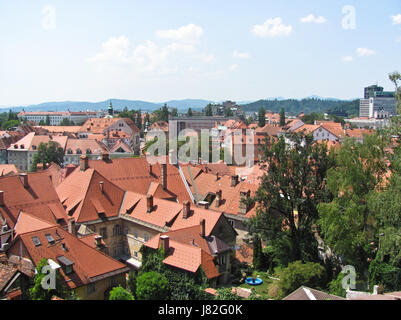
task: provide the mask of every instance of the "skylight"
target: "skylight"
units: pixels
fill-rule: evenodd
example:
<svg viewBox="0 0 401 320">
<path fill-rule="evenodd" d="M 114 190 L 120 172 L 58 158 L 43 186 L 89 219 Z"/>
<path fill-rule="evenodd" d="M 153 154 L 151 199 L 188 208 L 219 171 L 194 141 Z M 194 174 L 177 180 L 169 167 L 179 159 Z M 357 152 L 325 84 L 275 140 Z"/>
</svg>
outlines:
<svg viewBox="0 0 401 320">
<path fill-rule="evenodd" d="M 37 246 L 41 245 L 40 241 L 38 237 L 34 236 L 33 238 L 32 236 L 32 241 L 34 242 L 35 246 Z"/>
</svg>

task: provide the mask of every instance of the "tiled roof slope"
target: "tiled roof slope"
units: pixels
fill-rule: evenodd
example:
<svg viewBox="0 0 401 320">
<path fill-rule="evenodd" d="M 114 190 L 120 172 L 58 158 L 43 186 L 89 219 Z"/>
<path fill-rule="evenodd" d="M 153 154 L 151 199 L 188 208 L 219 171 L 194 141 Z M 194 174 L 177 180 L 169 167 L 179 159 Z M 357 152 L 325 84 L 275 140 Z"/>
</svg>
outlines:
<svg viewBox="0 0 401 320">
<path fill-rule="evenodd" d="M 89 283 L 103 277 L 128 271 L 125 265 L 100 252 L 81 241 L 58 226 L 51 227 L 19 235 L 16 239 L 15 243 L 20 239 L 25 249 L 28 253 L 28 256 L 36 266 L 43 258 L 51 259 L 57 263 L 59 263 L 57 259 L 63 256 L 73 262 L 73 273 L 68 275 L 60 268 L 60 273 L 70 288 L 75 288 Z M 31 238 L 35 236 L 40 241 L 40 245 L 36 246 Z M 50 243 L 45 235 L 50 235 L 54 239 L 54 243 Z"/>
<path fill-rule="evenodd" d="M 42 172 L 27 174 L 28 184 L 27 188 L 24 187 L 23 180 L 19 175 L 0 177 L 0 190 L 4 192 L 4 206 L 0 206 L 0 212 L 7 222 L 10 227 L 13 228 L 17 220 L 20 210 L 24 211 L 50 223 L 56 224 L 59 218 L 61 225 L 66 225 L 68 218 L 49 177 L 46 173 Z"/>
<path fill-rule="evenodd" d="M 107 218 L 118 216 L 119 210 L 124 194 L 124 190 L 111 182 L 94 169 L 89 168 L 84 171 L 77 167 L 56 189 L 58 194 L 63 205 L 66 209 L 67 213 L 73 217 L 77 223 L 82 223 L 100 219 L 104 217 Z M 103 192 L 100 185 L 103 184 Z"/>
<path fill-rule="evenodd" d="M 139 158 L 125 158 L 105 160 L 89 160 L 89 167 L 95 169 L 101 174 L 124 190 L 131 191 L 143 194 L 147 194 L 151 182 L 161 183 L 161 164 L 157 163 L 150 166 L 150 165 L 145 157 Z M 167 191 L 176 197 L 179 202 L 182 202 L 186 200 L 191 200 L 180 175 L 178 168 L 167 161 L 166 170 L 167 168 Z"/>
</svg>

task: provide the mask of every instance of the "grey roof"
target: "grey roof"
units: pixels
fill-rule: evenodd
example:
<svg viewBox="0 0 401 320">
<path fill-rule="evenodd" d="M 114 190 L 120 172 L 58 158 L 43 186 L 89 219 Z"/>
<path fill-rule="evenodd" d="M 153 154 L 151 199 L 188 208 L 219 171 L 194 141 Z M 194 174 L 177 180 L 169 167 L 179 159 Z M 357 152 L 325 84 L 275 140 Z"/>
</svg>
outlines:
<svg viewBox="0 0 401 320">
<path fill-rule="evenodd" d="M 282 300 L 346 300 L 345 298 L 326 293 L 326 292 L 321 291 L 303 286 L 302 286 L 296 290 Z"/>
<path fill-rule="evenodd" d="M 57 260 L 62 264 L 65 266 L 69 266 L 74 264 L 74 262 L 68 259 L 68 258 L 64 256 L 60 256 L 56 258 L 58 259 Z"/>
<path fill-rule="evenodd" d="M 213 235 L 210 236 L 206 237 L 207 242 L 210 250 L 212 254 L 216 254 L 221 253 L 232 249 L 223 241 L 217 237 Z"/>
</svg>

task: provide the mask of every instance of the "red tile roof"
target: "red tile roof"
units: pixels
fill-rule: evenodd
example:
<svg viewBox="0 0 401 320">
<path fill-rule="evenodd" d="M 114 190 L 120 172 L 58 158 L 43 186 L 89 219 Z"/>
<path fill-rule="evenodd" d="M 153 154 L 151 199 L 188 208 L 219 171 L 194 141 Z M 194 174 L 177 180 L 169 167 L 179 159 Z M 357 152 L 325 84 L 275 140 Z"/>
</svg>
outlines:
<svg viewBox="0 0 401 320">
<path fill-rule="evenodd" d="M 0 214 L 4 217 L 11 228 L 13 228 L 17 220 L 20 210 L 31 214 L 43 220 L 53 224 L 57 224 L 57 219 L 63 218 L 63 220 L 59 222 L 63 225 L 67 223 L 67 216 L 49 177 L 47 173 L 41 172 L 27 174 L 28 182 L 28 188 L 24 188 L 23 182 L 21 177 L 17 175 L 4 177 L 0 177 L 0 190 L 4 191 L 4 206 L 0 207 Z"/>
<path fill-rule="evenodd" d="M 100 219 L 103 213 L 105 217 L 113 217 L 118 216 L 120 205 L 124 196 L 124 190 L 111 182 L 95 170 L 90 168 L 82 171 L 78 167 L 74 172 L 69 175 L 56 189 L 61 201 L 67 212 L 74 217 L 77 223 L 81 223 Z M 101 190 L 100 183 L 103 182 L 103 193 Z"/>
</svg>

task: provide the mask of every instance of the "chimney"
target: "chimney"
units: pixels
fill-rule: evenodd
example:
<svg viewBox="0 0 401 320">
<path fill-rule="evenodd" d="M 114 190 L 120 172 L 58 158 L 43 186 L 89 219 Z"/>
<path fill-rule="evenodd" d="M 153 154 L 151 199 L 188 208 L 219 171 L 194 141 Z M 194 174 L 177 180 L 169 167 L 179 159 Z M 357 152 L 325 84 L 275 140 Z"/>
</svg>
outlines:
<svg viewBox="0 0 401 320">
<path fill-rule="evenodd" d="M 153 196 L 151 195 L 147 195 L 147 212 L 150 213 L 153 209 Z"/>
<path fill-rule="evenodd" d="M 246 190 L 248 191 L 240 191 L 240 195 L 239 212 L 241 214 L 246 214 L 248 210 L 248 204 L 243 202 L 244 200 L 248 200 L 250 195 L 250 190 Z"/>
<path fill-rule="evenodd" d="M 94 239 L 95 239 L 95 244 L 97 248 L 100 248 L 102 245 L 102 236 L 100 235 L 96 235 Z"/>
<path fill-rule="evenodd" d="M 0 191 L 0 206 L 4 206 L 5 205 L 4 200 L 4 191 Z"/>
<path fill-rule="evenodd" d="M 231 178 L 231 187 L 235 187 L 238 183 L 238 177 L 239 179 L 238 175 L 233 175 Z"/>
<path fill-rule="evenodd" d="M 201 219 L 200 222 L 201 232 L 201 236 L 204 238 L 206 235 L 206 224 L 205 226 L 206 222 L 205 219 Z"/>
<path fill-rule="evenodd" d="M 20 173 L 19 175 L 22 180 L 22 181 L 24 188 L 28 188 L 29 186 L 28 181 L 28 177 L 27 173 Z"/>
<path fill-rule="evenodd" d="M 109 153 L 107 152 L 102 152 L 101 155 L 102 160 L 105 161 L 109 161 Z"/>
<path fill-rule="evenodd" d="M 169 249 L 169 236 L 165 235 L 161 235 L 160 238 L 160 247 L 167 253 Z"/>
<path fill-rule="evenodd" d="M 80 158 L 80 171 L 85 171 L 88 167 L 88 157 L 86 155 L 82 155 Z"/>
<path fill-rule="evenodd" d="M 100 181 L 99 183 L 101 192 L 102 192 L 103 195 L 104 191 L 104 181 Z"/>
<path fill-rule="evenodd" d="M 151 177 L 153 174 L 152 168 L 152 164 L 149 164 L 149 173 Z"/>
<path fill-rule="evenodd" d="M 220 173 L 216 172 L 216 181 L 220 180 L 219 179 L 219 174 Z"/>
<path fill-rule="evenodd" d="M 76 223 L 74 218 L 70 218 L 69 220 L 68 218 L 68 232 L 73 235 L 75 236 L 77 235 L 76 230 Z"/>
<path fill-rule="evenodd" d="M 189 217 L 190 211 L 190 202 L 188 201 L 184 201 L 183 204 L 183 219 L 187 219 Z"/>
<path fill-rule="evenodd" d="M 216 193 L 216 207 L 219 207 L 221 205 L 222 195 L 222 190 L 218 190 Z"/>
<path fill-rule="evenodd" d="M 167 188 L 167 164 L 163 163 L 165 164 L 161 164 L 161 184 L 164 190 L 168 189 Z"/>
</svg>

